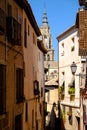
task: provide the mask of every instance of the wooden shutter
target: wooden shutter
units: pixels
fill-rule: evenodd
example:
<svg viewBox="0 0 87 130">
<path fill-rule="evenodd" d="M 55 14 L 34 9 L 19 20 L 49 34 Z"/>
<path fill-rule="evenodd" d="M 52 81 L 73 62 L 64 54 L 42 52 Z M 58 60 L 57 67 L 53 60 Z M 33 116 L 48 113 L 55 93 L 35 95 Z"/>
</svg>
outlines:
<svg viewBox="0 0 87 130">
<path fill-rule="evenodd" d="M 4 113 L 6 108 L 5 109 L 6 105 L 6 66 L 4 65 L 0 65 L 0 114 L 3 114 Z"/>
<path fill-rule="evenodd" d="M 12 7 L 9 3 L 8 6 L 8 16 L 12 16 Z"/>
<path fill-rule="evenodd" d="M 25 106 L 26 104 L 25 109 L 25 121 L 29 120 L 28 119 L 28 103 L 26 102 Z"/>
<path fill-rule="evenodd" d="M 23 69 L 19 69 L 19 67 L 16 71 L 16 98 L 17 102 L 19 102 L 23 101 L 24 95 L 24 82 Z"/>
</svg>

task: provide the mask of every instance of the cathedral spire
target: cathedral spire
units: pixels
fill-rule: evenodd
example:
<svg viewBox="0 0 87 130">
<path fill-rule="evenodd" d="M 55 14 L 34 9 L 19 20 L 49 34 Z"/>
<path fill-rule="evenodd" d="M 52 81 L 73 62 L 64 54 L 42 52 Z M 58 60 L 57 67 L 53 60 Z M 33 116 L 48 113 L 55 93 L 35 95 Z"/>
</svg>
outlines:
<svg viewBox="0 0 87 130">
<path fill-rule="evenodd" d="M 46 11 L 46 7 L 44 3 L 44 12 L 42 22 L 42 26 L 50 26 L 48 24 L 48 20 Z"/>
</svg>

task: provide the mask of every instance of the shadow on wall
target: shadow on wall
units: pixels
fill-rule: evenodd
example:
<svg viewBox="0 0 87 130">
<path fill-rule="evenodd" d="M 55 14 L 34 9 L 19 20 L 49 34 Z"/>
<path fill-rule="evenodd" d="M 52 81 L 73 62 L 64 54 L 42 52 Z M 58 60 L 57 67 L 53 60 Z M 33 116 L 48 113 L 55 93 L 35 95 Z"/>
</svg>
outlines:
<svg viewBox="0 0 87 130">
<path fill-rule="evenodd" d="M 64 119 L 60 118 L 61 111 L 58 103 L 58 109 L 59 113 L 57 117 L 55 110 L 56 108 L 56 104 L 54 102 L 52 108 L 50 115 L 50 120 L 48 126 L 46 126 L 45 130 L 65 130 L 63 120 Z M 62 116 L 61 115 L 61 117 L 62 117 Z"/>
</svg>

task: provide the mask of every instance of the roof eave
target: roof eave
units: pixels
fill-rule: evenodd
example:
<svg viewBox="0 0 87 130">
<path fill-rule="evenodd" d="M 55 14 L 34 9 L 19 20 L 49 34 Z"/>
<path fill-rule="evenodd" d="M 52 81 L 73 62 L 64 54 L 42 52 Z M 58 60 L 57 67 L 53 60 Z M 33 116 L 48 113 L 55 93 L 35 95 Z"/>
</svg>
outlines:
<svg viewBox="0 0 87 130">
<path fill-rule="evenodd" d="M 25 11 L 29 20 L 37 35 L 38 36 L 42 35 L 41 34 L 40 30 L 38 26 L 33 13 L 30 5 L 27 0 L 15 0 L 16 2 L 20 7 L 21 9 L 22 7 Z"/>
</svg>

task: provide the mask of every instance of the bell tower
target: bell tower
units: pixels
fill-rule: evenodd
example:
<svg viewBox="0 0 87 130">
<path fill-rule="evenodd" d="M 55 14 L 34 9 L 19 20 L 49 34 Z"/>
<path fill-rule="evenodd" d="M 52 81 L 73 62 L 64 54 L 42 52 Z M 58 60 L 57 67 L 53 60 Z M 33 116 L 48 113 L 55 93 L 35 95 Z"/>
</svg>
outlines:
<svg viewBox="0 0 87 130">
<path fill-rule="evenodd" d="M 52 46 L 52 37 L 50 31 L 50 27 L 48 23 L 47 12 L 46 14 L 46 9 L 44 9 L 44 11 L 42 21 L 42 25 L 40 27 L 41 34 L 42 34 L 44 46 L 46 47 L 48 51 L 46 55 L 45 56 L 45 61 L 54 61 L 54 50 Z"/>
</svg>

